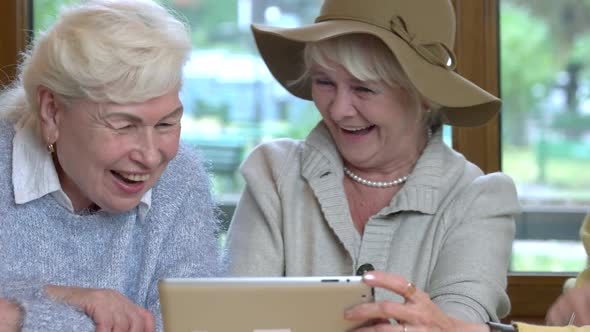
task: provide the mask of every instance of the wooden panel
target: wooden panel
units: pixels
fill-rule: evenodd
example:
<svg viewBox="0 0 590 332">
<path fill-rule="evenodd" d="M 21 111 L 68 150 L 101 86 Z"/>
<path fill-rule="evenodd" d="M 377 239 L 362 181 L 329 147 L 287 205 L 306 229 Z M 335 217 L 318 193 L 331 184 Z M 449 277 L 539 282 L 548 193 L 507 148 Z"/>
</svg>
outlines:
<svg viewBox="0 0 590 332">
<path fill-rule="evenodd" d="M 552 303 L 561 295 L 564 282 L 569 278 L 576 276 L 573 274 L 547 274 L 543 275 L 535 274 L 516 274 L 508 276 L 508 287 L 507 291 L 511 300 L 512 308 L 510 315 L 504 319 L 505 322 L 516 321 L 543 324 L 546 313 Z"/>
<path fill-rule="evenodd" d="M 27 0 L 2 0 L 0 3 L 0 22 L 2 22 L 2 29 L 0 29 L 0 87 L 10 83 L 15 78 L 18 60 L 18 55 L 26 46 L 28 31 L 27 4 Z"/>
<path fill-rule="evenodd" d="M 499 96 L 498 75 L 498 27 L 497 23 L 498 11 L 498 0 L 453 0 L 455 7 L 458 22 L 455 49 L 458 61 L 457 72 L 494 95 Z M 497 116 L 486 125 L 476 128 L 453 128 L 453 147 L 465 155 L 467 159 L 475 163 L 486 173 L 500 170 L 500 136 L 498 116 Z"/>
</svg>

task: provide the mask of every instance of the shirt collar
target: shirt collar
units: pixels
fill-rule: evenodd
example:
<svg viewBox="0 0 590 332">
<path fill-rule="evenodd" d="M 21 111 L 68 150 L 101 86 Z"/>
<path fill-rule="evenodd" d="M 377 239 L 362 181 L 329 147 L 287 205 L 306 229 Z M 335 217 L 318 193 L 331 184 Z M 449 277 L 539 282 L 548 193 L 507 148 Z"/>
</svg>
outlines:
<svg viewBox="0 0 590 332">
<path fill-rule="evenodd" d="M 15 135 L 13 141 L 13 168 L 12 178 L 14 190 L 14 196 L 16 204 L 23 204 L 40 198 L 50 193 L 58 203 L 69 211 L 74 213 L 74 209 L 70 199 L 62 189 L 50 153 L 48 153 L 43 143 L 39 138 L 35 119 L 33 114 L 28 114 L 21 117 L 18 122 L 14 125 L 15 131 Z M 138 211 L 140 220 L 144 220 L 147 213 L 151 205 L 151 188 L 141 198 Z"/>
</svg>

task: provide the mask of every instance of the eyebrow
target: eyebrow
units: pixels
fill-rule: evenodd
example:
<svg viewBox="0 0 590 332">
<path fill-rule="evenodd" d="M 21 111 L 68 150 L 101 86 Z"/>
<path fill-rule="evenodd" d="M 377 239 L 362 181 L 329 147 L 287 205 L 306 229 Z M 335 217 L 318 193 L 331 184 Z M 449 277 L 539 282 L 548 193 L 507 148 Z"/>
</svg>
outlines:
<svg viewBox="0 0 590 332">
<path fill-rule="evenodd" d="M 372 85 L 377 84 L 377 82 L 372 80 L 362 80 L 355 77 L 353 77 L 348 79 L 348 82 L 352 84 L 365 85 Z M 318 70 L 313 70 L 313 68 L 310 72 L 310 76 L 313 78 L 315 76 L 325 76 L 329 78 L 330 78 L 328 73 L 322 69 Z"/>
<path fill-rule="evenodd" d="M 121 117 L 128 120 L 135 122 L 143 122 L 142 118 L 135 115 L 129 113 L 119 112 L 113 112 L 115 113 L 110 113 L 104 116 L 104 119 L 107 119 L 115 117 Z M 174 118 L 182 114 L 183 110 L 183 106 L 180 106 L 171 112 L 160 119 L 157 121 L 160 121 L 171 118 Z"/>
<path fill-rule="evenodd" d="M 319 68 L 313 67 L 308 72 L 312 75 L 327 75 L 327 74 L 326 70 L 320 67 Z"/>
</svg>

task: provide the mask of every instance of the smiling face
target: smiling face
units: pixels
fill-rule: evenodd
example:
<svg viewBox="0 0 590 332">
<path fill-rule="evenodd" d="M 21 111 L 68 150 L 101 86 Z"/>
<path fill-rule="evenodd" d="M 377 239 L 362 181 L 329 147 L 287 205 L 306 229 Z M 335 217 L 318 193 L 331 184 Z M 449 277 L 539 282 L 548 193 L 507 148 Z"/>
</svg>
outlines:
<svg viewBox="0 0 590 332">
<path fill-rule="evenodd" d="M 77 100 L 66 105 L 49 90 L 41 88 L 39 95 L 41 110 L 41 126 L 44 137 L 50 142 L 55 142 L 54 160 L 62 188 L 72 202 L 76 211 L 88 208 L 95 204 L 104 210 L 112 212 L 128 211 L 138 205 L 141 198 L 154 185 L 178 150 L 182 109 L 177 90 L 142 103 L 120 104 L 109 103 L 100 104 L 87 100 Z"/>
<path fill-rule="evenodd" d="M 316 64 L 311 67 L 310 75 L 312 83 L 312 97 L 344 160 L 349 167 L 366 170 L 385 170 L 395 168 L 407 161 L 414 161 L 419 153 L 425 132 L 425 128 L 421 113 L 421 105 L 418 98 L 408 93 L 406 89 L 399 86 L 391 86 L 382 81 L 360 81 L 340 65 L 328 60 L 329 69 Z"/>
</svg>

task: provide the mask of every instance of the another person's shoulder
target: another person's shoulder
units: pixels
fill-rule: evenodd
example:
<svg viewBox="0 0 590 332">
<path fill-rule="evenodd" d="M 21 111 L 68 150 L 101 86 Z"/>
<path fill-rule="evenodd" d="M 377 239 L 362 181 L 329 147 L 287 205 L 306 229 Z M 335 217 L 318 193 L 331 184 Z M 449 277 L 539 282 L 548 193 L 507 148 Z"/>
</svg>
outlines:
<svg viewBox="0 0 590 332">
<path fill-rule="evenodd" d="M 14 123 L 5 119 L 0 118 L 0 155 L 2 159 L 6 161 L 1 164 L 6 164 L 5 167 L 12 164 L 10 161 L 12 158 L 12 149 L 13 139 L 15 134 Z"/>
<path fill-rule="evenodd" d="M 451 167 L 455 169 L 449 173 L 457 174 L 456 179 L 451 179 L 451 192 L 455 192 L 454 199 L 455 204 L 467 206 L 481 202 L 482 206 L 492 209 L 505 209 L 507 213 L 514 214 L 519 213 L 520 209 L 515 183 L 511 177 L 505 173 L 499 172 L 484 173 L 478 166 L 467 160 L 460 153 L 453 151 L 453 156 L 449 157 L 453 160 Z"/>
<path fill-rule="evenodd" d="M 303 141 L 294 139 L 286 138 L 280 138 L 265 142 L 264 142 L 255 147 L 247 159 L 259 157 L 263 157 L 272 162 L 278 159 L 283 160 L 287 156 L 293 155 L 295 151 L 302 149 L 304 144 Z"/>
<path fill-rule="evenodd" d="M 513 216 L 519 214 L 521 210 L 515 185 L 510 176 L 500 172 L 493 172 L 495 173 L 485 174 L 475 177 L 466 185 L 458 196 L 457 201 L 457 205 L 463 206 L 466 212 L 470 210 L 479 210 L 479 214 L 487 214 Z"/>
<path fill-rule="evenodd" d="M 211 191 L 211 181 L 210 176 L 203 165 L 200 157 L 195 147 L 181 144 L 176 157 L 171 161 L 158 181 L 152 189 L 150 211 L 148 216 L 154 220 L 158 220 L 158 227 L 171 226 L 179 222 L 179 218 L 189 220 L 199 220 L 199 223 L 189 223 L 193 225 L 208 225 L 217 228 L 216 208 Z"/>
<path fill-rule="evenodd" d="M 161 191 L 172 193 L 179 195 L 189 191 L 208 192 L 210 188 L 210 174 L 208 173 L 198 152 L 197 147 L 181 143 L 177 154 L 175 158 L 171 160 L 169 164 L 154 188 L 156 192 Z"/>
<path fill-rule="evenodd" d="M 444 163 L 448 168 L 445 172 L 452 174 L 456 174 L 455 178 L 451 179 L 455 188 L 488 188 L 494 191 L 504 191 L 516 193 L 516 189 L 514 182 L 510 176 L 501 172 L 492 172 L 487 174 L 483 172 L 481 168 L 465 158 L 462 154 L 450 148 L 445 146 L 447 151 L 444 155 L 445 160 Z"/>
<path fill-rule="evenodd" d="M 300 164 L 301 152 L 304 146 L 304 142 L 300 140 L 296 140 L 287 138 L 281 138 L 263 143 L 254 148 L 252 152 L 248 156 L 241 167 L 242 173 L 247 173 L 251 170 L 257 170 L 264 173 L 277 175 L 284 172 L 288 168 L 295 169 Z"/>
<path fill-rule="evenodd" d="M 468 161 L 466 161 L 463 168 L 463 180 L 466 184 L 466 189 L 478 192 L 482 191 L 507 195 L 512 199 L 517 200 L 517 195 L 515 183 L 509 175 L 499 171 L 489 173 L 485 173 L 476 165 Z"/>
<path fill-rule="evenodd" d="M 0 138 L 1 136 L 3 141 L 4 141 L 6 137 L 10 137 L 14 136 L 15 131 L 14 126 L 14 122 L 6 118 L 2 118 L 0 115 Z"/>
</svg>

